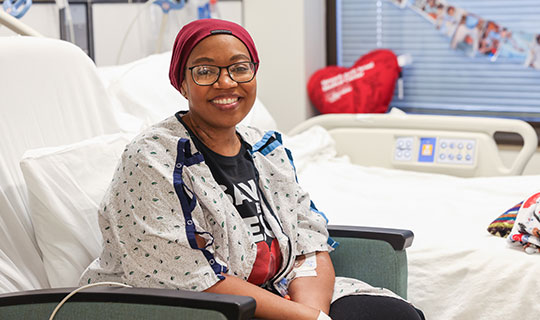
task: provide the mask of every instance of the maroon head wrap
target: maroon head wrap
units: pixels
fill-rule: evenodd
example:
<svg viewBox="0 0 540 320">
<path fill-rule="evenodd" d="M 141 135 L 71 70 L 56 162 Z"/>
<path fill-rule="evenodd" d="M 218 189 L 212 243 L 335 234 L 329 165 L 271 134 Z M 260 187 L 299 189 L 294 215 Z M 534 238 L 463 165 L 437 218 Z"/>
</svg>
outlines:
<svg viewBox="0 0 540 320">
<path fill-rule="evenodd" d="M 196 45 L 206 37 L 217 34 L 229 34 L 234 36 L 244 43 L 250 54 L 252 62 L 256 63 L 256 71 L 258 66 L 259 60 L 255 45 L 249 33 L 241 26 L 233 22 L 215 19 L 200 19 L 192 22 L 184 26 L 179 32 L 177 36 L 173 47 L 172 56 L 169 73 L 169 77 L 172 85 L 179 91 L 184 77 L 184 71 L 187 60 L 191 52 Z"/>
</svg>

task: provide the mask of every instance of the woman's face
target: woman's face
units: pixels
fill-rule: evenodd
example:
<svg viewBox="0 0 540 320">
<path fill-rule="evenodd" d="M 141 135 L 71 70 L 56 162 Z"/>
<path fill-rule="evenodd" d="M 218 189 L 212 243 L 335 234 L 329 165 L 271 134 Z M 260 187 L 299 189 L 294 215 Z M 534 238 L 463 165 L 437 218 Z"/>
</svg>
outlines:
<svg viewBox="0 0 540 320">
<path fill-rule="evenodd" d="M 256 78 L 246 83 L 237 83 L 229 77 L 226 67 L 222 69 L 218 80 L 210 86 L 200 86 L 194 82 L 189 67 L 201 65 L 213 65 L 223 67 L 239 62 L 251 61 L 248 49 L 239 39 L 231 35 L 220 34 L 207 37 L 195 46 L 187 61 L 185 78 L 182 84 L 182 92 L 188 100 L 191 117 L 201 125 L 218 129 L 225 129 L 234 127 L 246 116 L 253 106 L 256 96 Z"/>
</svg>

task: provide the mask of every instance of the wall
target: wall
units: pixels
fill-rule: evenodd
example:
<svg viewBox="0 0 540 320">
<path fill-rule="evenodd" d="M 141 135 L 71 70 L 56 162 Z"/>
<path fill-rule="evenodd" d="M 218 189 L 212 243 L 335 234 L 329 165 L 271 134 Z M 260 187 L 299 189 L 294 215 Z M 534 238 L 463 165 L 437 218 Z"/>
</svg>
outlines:
<svg viewBox="0 0 540 320">
<path fill-rule="evenodd" d="M 261 61 L 260 69 L 257 76 L 258 84 L 258 96 L 267 107 L 272 115 L 276 120 L 281 131 L 286 132 L 302 121 L 314 115 L 315 111 L 308 99 L 306 88 L 307 81 L 312 73 L 326 64 L 325 35 L 325 0 L 275 0 L 271 1 L 251 0 L 243 0 L 244 25 L 253 37 L 257 46 Z"/>
<path fill-rule="evenodd" d="M 182 10 L 171 10 L 165 19 L 162 11 L 157 5 L 146 6 L 139 4 L 118 3 L 114 4 L 94 4 L 93 6 L 94 26 L 95 60 L 98 66 L 122 64 L 142 58 L 154 53 L 171 50 L 177 33 L 183 25 L 195 19 L 197 15 L 195 2 L 188 3 Z M 221 18 L 239 23 L 242 23 L 242 1 L 223 1 L 218 3 L 218 7 Z M 162 39 L 157 39 L 163 22 L 164 30 Z M 121 46 L 125 36 L 125 46 Z M 133 23 L 131 29 L 128 28 Z"/>
</svg>

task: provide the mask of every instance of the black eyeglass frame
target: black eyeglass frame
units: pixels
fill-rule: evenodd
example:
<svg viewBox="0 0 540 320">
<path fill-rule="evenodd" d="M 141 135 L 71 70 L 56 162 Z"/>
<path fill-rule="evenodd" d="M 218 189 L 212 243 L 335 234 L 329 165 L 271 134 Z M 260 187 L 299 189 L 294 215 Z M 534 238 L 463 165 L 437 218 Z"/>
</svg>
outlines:
<svg viewBox="0 0 540 320">
<path fill-rule="evenodd" d="M 242 62 L 237 62 L 227 66 L 220 66 L 203 64 L 201 65 L 196 65 L 188 68 L 186 69 L 190 70 L 192 81 L 193 79 L 194 83 L 200 86 L 211 86 L 216 83 L 219 79 L 221 75 L 221 70 L 223 69 L 227 69 L 227 73 L 231 80 L 232 80 L 238 83 L 247 83 L 253 80 L 257 72 L 257 67 L 258 63 L 257 62 L 247 61 L 240 61 Z M 193 69 L 201 66 L 216 67 L 220 70 L 219 71 L 216 80 L 209 84 L 199 84 L 195 79 L 193 73 Z M 231 67 L 238 64 L 242 64 L 244 63 L 248 63 L 253 66 L 253 75 L 249 80 L 243 81 L 238 81 L 233 78 L 229 69 Z"/>
</svg>

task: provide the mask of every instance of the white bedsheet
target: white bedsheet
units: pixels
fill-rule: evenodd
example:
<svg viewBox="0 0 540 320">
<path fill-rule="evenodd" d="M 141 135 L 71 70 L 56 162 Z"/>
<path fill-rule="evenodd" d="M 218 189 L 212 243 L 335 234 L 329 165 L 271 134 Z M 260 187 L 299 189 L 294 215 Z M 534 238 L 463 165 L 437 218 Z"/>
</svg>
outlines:
<svg viewBox="0 0 540 320">
<path fill-rule="evenodd" d="M 498 215 L 533 193 L 540 191 L 540 176 L 495 177 L 489 178 L 464 178 L 353 165 L 346 158 L 336 158 L 331 139 L 323 129 L 319 128 L 303 135 L 285 139 L 285 144 L 292 149 L 300 183 L 310 194 L 317 207 L 326 214 L 332 224 L 379 226 L 409 229 L 414 232 L 415 238 L 412 247 L 408 249 L 409 273 L 408 299 L 425 312 L 426 318 L 431 320 L 444 319 L 537 319 L 540 314 L 540 305 L 535 297 L 540 286 L 540 277 L 536 274 L 540 268 L 540 255 L 528 255 L 520 250 L 508 247 L 505 240 L 491 235 L 486 231 L 487 227 Z"/>
</svg>

